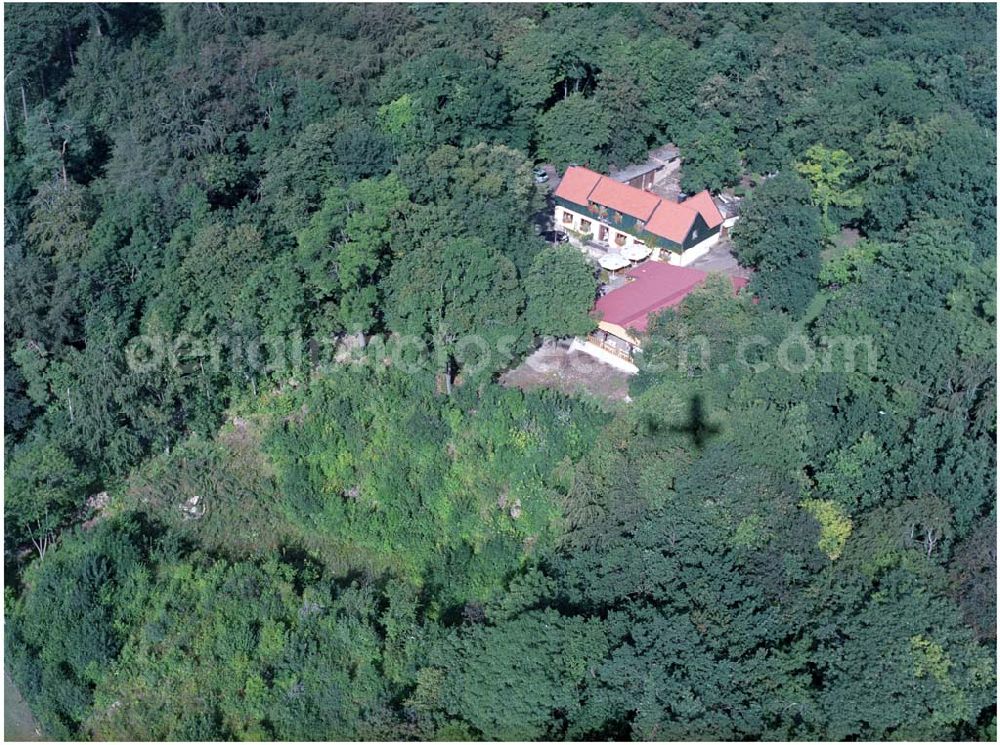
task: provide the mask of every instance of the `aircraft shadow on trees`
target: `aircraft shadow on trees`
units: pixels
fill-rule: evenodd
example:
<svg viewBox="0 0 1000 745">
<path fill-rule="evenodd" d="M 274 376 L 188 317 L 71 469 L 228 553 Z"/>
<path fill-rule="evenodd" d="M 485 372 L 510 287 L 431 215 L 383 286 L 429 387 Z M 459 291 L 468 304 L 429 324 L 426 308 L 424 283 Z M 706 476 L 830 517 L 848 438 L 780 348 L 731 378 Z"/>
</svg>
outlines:
<svg viewBox="0 0 1000 745">
<path fill-rule="evenodd" d="M 695 394 L 690 401 L 687 421 L 680 425 L 670 426 L 670 431 L 689 435 L 695 447 L 701 449 L 711 439 L 722 432 L 721 427 L 708 421 L 703 399 L 700 394 Z"/>
<path fill-rule="evenodd" d="M 647 416 L 644 421 L 645 433 L 649 436 L 654 438 L 668 433 L 688 435 L 696 449 L 702 449 L 709 440 L 722 433 L 722 427 L 709 421 L 702 394 L 695 394 L 690 398 L 686 419 L 681 423 L 669 424 L 657 416 Z"/>
</svg>

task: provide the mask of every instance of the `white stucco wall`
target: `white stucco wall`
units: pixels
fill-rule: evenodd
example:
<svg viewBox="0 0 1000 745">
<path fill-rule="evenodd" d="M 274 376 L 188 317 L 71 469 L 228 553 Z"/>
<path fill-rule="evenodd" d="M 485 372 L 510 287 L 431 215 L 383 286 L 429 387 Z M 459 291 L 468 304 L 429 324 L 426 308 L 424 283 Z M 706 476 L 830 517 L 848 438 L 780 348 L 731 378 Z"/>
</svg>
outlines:
<svg viewBox="0 0 1000 745">
<path fill-rule="evenodd" d="M 597 218 L 592 214 L 582 214 L 557 205 L 554 211 L 554 221 L 556 230 L 569 228 L 580 233 L 581 220 L 588 220 L 591 224 L 590 232 L 595 241 L 599 240 L 599 226 L 605 226 L 608 231 L 606 242 L 614 248 L 620 249 L 632 245 L 645 245 L 642 241 L 614 226 Z M 619 235 L 624 236 L 625 242 L 620 247 L 615 239 Z M 569 215 L 572 219 L 570 223 L 563 221 L 565 215 Z"/>
<path fill-rule="evenodd" d="M 574 338 L 570 348 L 571 351 L 580 351 L 610 366 L 630 374 L 636 374 L 638 370 L 637 366 L 606 351 L 588 341 L 578 338 Z"/>
<path fill-rule="evenodd" d="M 673 254 L 678 260 L 670 262 L 682 266 L 686 266 L 705 255 L 709 252 L 711 248 L 719 242 L 721 234 L 717 232 L 713 235 L 688 249 L 679 255 Z"/>
<path fill-rule="evenodd" d="M 591 223 L 591 227 L 590 231 L 596 238 L 596 227 L 599 222 L 593 215 L 587 214 L 585 215 L 568 209 L 561 206 L 556 206 L 554 213 L 555 225 L 555 229 L 568 228 L 580 233 L 582 221 L 586 220 Z M 564 222 L 564 217 L 567 215 L 572 218 L 570 222 Z"/>
</svg>

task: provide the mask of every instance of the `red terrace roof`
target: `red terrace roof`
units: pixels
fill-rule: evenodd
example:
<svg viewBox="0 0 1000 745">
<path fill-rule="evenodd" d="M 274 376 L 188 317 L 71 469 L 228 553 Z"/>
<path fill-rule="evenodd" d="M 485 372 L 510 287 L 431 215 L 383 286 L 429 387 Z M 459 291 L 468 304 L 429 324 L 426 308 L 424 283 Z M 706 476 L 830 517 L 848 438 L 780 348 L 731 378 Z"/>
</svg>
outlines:
<svg viewBox="0 0 1000 745">
<path fill-rule="evenodd" d="M 647 261 L 628 270 L 625 274 L 633 280 L 600 298 L 595 305 L 594 313 L 603 321 L 641 332 L 646 330 L 649 316 L 653 313 L 678 304 L 707 278 L 708 274 L 699 270 L 672 265 L 656 261 Z M 731 277 L 734 289 L 738 291 L 747 284 L 747 279 Z"/>
<path fill-rule="evenodd" d="M 648 220 L 661 201 L 659 197 L 651 193 L 613 180 L 607 177 L 601 176 L 589 197 L 590 201 L 631 216 L 642 221 Z"/>
<path fill-rule="evenodd" d="M 681 206 L 692 208 L 699 212 L 707 224 L 709 229 L 713 229 L 723 222 L 724 218 L 707 190 L 704 190 L 686 199 Z"/>
<path fill-rule="evenodd" d="M 600 174 L 579 166 L 574 166 L 567 169 L 554 195 L 586 207 L 591 192 L 602 178 Z"/>
</svg>

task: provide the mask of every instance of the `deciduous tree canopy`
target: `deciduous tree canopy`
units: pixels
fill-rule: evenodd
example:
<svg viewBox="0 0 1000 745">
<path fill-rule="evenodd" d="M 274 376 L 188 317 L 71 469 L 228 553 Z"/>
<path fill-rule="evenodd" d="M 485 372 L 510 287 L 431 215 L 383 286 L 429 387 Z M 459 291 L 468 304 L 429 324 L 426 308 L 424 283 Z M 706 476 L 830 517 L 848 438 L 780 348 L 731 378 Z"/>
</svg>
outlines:
<svg viewBox="0 0 1000 745">
<path fill-rule="evenodd" d="M 988 5 L 576 4 L 90 4 L 5 6 L 5 666 L 49 738 L 117 740 L 463 740 L 467 739 L 994 740 L 996 733 L 996 9 Z M 504 387 L 498 373 L 522 360 L 538 337 L 588 334 L 596 270 L 574 247 L 547 245 L 532 227 L 552 207 L 537 165 L 629 166 L 669 142 L 679 146 L 684 190 L 729 189 L 746 198 L 731 240 L 752 281 L 741 295 L 720 275 L 650 320 L 626 402 Z"/>
</svg>

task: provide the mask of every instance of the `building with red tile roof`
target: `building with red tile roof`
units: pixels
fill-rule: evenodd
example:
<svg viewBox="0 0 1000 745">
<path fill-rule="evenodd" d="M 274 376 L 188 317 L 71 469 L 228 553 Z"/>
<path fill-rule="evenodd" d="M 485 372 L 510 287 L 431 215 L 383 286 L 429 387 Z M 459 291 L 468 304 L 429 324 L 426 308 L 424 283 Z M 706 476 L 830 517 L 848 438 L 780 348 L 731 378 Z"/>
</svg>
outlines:
<svg viewBox="0 0 1000 745">
<path fill-rule="evenodd" d="M 627 284 L 606 294 L 597 301 L 593 313 L 598 322 L 599 330 L 587 341 L 630 362 L 634 350 L 640 347 L 638 336 L 647 330 L 650 317 L 655 313 L 679 304 L 709 276 L 706 272 L 657 261 L 646 261 L 626 271 Z M 749 281 L 739 277 L 730 277 L 734 291 L 739 292 Z"/>
<path fill-rule="evenodd" d="M 649 316 L 653 313 L 680 303 L 692 290 L 703 282 L 707 276 L 704 272 L 694 269 L 676 266 L 654 261 L 646 261 L 626 271 L 627 284 L 599 298 L 593 313 L 598 319 L 627 330 L 642 332 L 646 330 Z"/>
<path fill-rule="evenodd" d="M 640 221 L 648 221 L 660 203 L 661 199 L 653 194 L 613 180 L 604 176 L 599 176 L 597 183 L 588 195 L 589 203 L 594 203 L 630 216 Z"/>
<path fill-rule="evenodd" d="M 570 167 L 566 171 L 554 195 L 579 205 L 588 205 L 589 195 L 603 177 L 598 173 L 582 167 Z"/>
<path fill-rule="evenodd" d="M 647 231 L 656 235 L 664 237 L 681 246 L 691 231 L 699 213 L 688 208 L 684 205 L 665 200 L 661 200 L 651 219 L 646 226 Z"/>
<path fill-rule="evenodd" d="M 680 206 L 688 208 L 697 211 L 702 217 L 710 229 L 712 229 L 722 224 L 724 217 L 707 190 L 705 190 L 694 195 L 685 200 Z"/>
<path fill-rule="evenodd" d="M 615 250 L 631 245 L 649 246 L 655 259 L 663 258 L 670 263 L 683 266 L 703 255 L 718 241 L 723 218 L 708 192 L 704 190 L 679 204 L 579 166 L 570 166 L 554 194 L 556 226 Z"/>
</svg>

